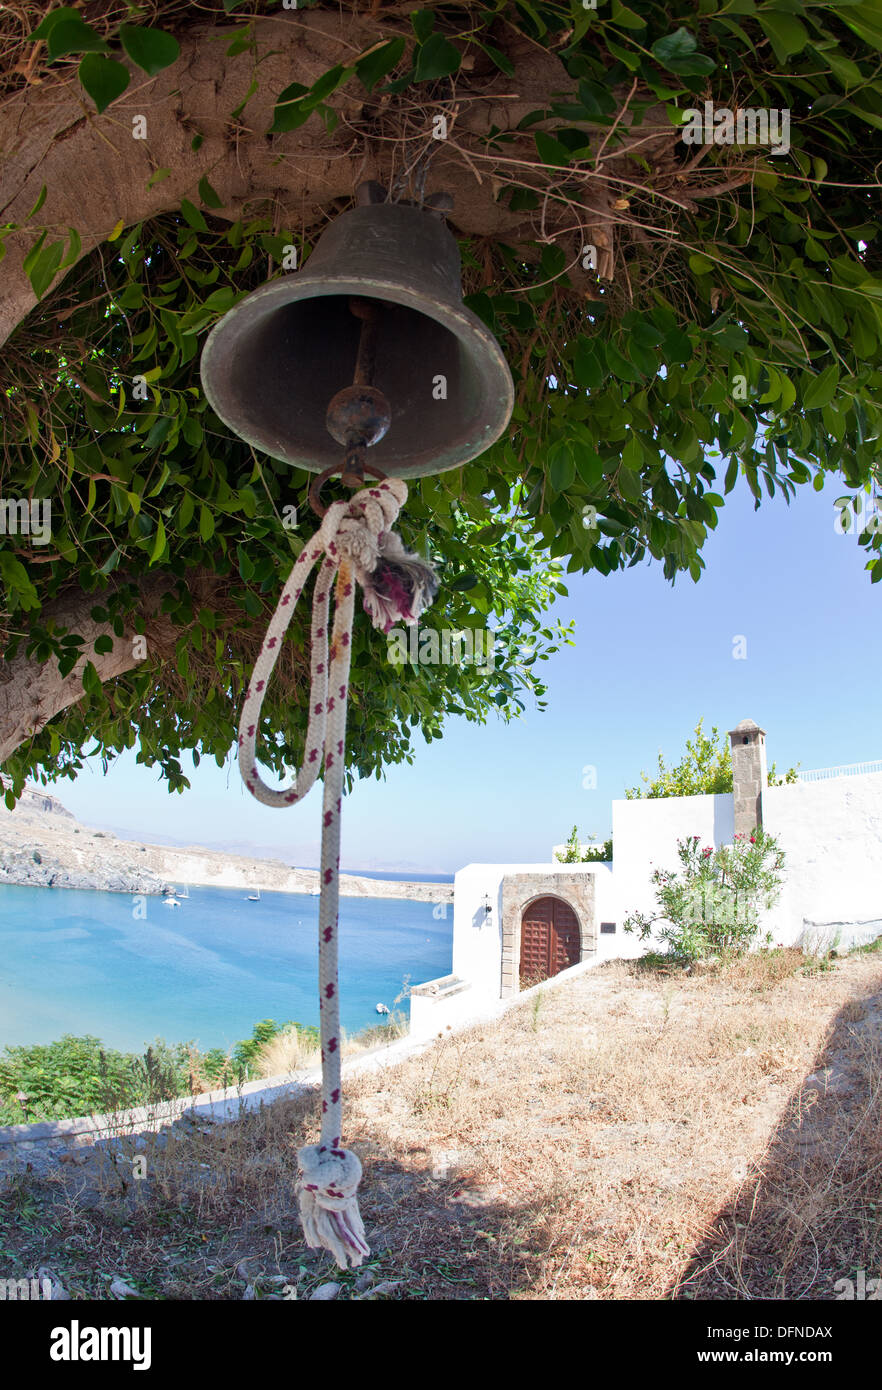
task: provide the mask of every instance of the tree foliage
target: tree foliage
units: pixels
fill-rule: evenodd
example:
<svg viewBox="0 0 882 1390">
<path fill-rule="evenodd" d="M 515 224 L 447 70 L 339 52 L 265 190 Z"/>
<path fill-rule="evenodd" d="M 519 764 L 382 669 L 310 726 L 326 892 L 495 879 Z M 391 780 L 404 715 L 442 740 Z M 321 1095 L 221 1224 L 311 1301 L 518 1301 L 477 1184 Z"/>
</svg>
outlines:
<svg viewBox="0 0 882 1390">
<path fill-rule="evenodd" d="M 714 725 L 709 736 L 703 732 L 703 719 L 700 719 L 694 731 L 694 736 L 686 741 L 686 751 L 678 763 L 669 767 L 659 750 L 657 771 L 654 777 L 642 771 L 641 778 L 645 785 L 626 789 L 626 799 L 653 798 L 730 793 L 733 789 L 733 776 L 729 738 Z M 791 767 L 781 779 L 777 776 L 776 766 L 773 762 L 767 771 L 768 785 L 773 786 L 795 783 L 798 779 L 798 769 Z"/>
<path fill-rule="evenodd" d="M 580 840 L 578 828 L 575 824 L 566 843 L 564 849 L 555 853 L 556 860 L 561 863 L 605 862 L 613 859 L 613 846 L 611 836 L 600 845 L 589 844 L 585 847 Z M 595 835 L 588 835 L 589 842 L 595 839 Z"/>
<path fill-rule="evenodd" d="M 413 729 L 437 738 L 448 712 L 510 717 L 543 688 L 532 667 L 566 636 L 541 616 L 562 585 L 559 569 L 606 574 L 649 559 L 696 580 L 724 498 L 743 479 L 757 503 L 837 474 L 856 498 L 880 487 L 882 296 L 878 235 L 878 131 L 882 125 L 882 25 L 873 4 L 688 0 L 581 5 L 581 0 L 477 0 L 412 11 L 344 5 L 372 22 L 374 39 L 361 50 L 349 43 L 314 81 L 279 87 L 266 129 L 248 127 L 270 52 L 256 9 L 227 0 L 198 9 L 158 2 L 139 14 L 88 1 L 73 13 L 38 9 L 3 84 L 37 102 L 54 81 L 82 82 L 96 129 L 112 119 L 132 62 L 149 86 L 213 17 L 232 72 L 251 72 L 247 100 L 229 112 L 231 143 L 271 141 L 281 166 L 309 139 L 358 150 L 398 197 L 427 195 L 439 169 L 467 171 L 477 200 L 492 190 L 500 231 L 461 238 L 466 301 L 498 335 L 516 378 L 517 402 L 510 432 L 470 466 L 412 485 L 403 537 L 439 562 L 443 590 L 427 621 L 445 627 L 507 625 L 512 656 L 490 673 L 472 666 L 388 668 L 379 639 L 360 621 L 355 635 L 351 767 L 363 774 L 408 756 Z M 83 257 L 89 190 L 80 227 L 48 223 L 41 188 L 27 215 L 0 228 L 0 246 L 28 246 L 25 267 L 40 304 L 5 346 L 2 497 L 52 497 L 53 543 L 42 551 L 26 534 L 0 537 L 4 653 L 73 665 L 78 636 L 45 621 L 45 605 L 76 589 L 92 594 L 124 635 L 144 627 L 138 597 L 145 575 L 169 581 L 162 608 L 174 641 L 148 631 L 148 659 L 106 688 L 87 663 L 82 700 L 41 729 L 5 765 L 16 788 L 32 773 L 73 773 L 90 743 L 105 758 L 128 746 L 182 787 L 181 749 L 225 759 L 233 740 L 239 694 L 282 579 L 306 534 L 305 475 L 251 451 L 224 430 L 201 396 L 197 363 L 206 331 L 247 292 L 284 269 L 286 247 L 304 264 L 321 226 L 258 196 L 250 215 L 231 214 L 216 189 L 222 170 L 208 164 L 177 208 L 130 227 L 122 216 L 104 244 Z M 276 772 L 299 759 L 304 719 L 304 626 L 294 623 L 281 675 L 265 709 L 264 759 Z M 716 110 L 788 113 L 788 145 L 685 142 L 690 116 Z M 514 71 L 541 73 L 545 88 L 509 121 L 504 93 Z M 863 533 L 871 579 L 882 579 L 882 533 Z M 329 2 L 298 8 L 299 26 L 341 10 Z M 172 171 L 158 166 L 149 180 L 158 194 Z M 296 529 L 285 529 L 290 507 L 301 508 Z M 146 400 L 133 395 L 137 377 L 146 378 Z M 433 138 L 439 114 L 448 138 Z"/>
</svg>

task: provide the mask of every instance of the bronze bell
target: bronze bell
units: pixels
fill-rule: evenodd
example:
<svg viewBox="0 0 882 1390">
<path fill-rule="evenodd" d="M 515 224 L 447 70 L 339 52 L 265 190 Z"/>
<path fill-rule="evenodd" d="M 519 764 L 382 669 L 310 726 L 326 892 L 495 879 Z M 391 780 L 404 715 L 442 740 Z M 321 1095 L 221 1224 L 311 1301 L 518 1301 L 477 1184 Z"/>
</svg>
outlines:
<svg viewBox="0 0 882 1390">
<path fill-rule="evenodd" d="M 509 422 L 514 400 L 513 381 L 497 341 L 479 318 L 462 304 L 460 250 L 437 210 L 400 203 L 365 201 L 377 195 L 377 185 L 362 185 L 359 205 L 335 219 L 321 236 L 304 269 L 264 285 L 229 311 L 210 333 L 200 361 L 203 386 L 211 406 L 228 427 L 247 442 L 274 457 L 314 472 L 343 469 L 344 446 L 370 447 L 369 463 L 388 476 L 415 477 L 447 470 L 475 458 L 500 437 Z"/>
</svg>

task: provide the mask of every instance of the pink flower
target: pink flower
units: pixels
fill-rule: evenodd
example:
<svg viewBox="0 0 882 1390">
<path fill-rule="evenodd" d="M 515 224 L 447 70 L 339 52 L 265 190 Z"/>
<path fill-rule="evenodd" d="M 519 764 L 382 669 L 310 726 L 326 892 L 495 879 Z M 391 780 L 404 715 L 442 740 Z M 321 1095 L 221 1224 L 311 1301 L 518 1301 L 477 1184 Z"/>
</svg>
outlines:
<svg viewBox="0 0 882 1390">
<path fill-rule="evenodd" d="M 707 858 L 713 853 L 712 848 L 706 847 L 702 852 L 702 858 Z"/>
</svg>

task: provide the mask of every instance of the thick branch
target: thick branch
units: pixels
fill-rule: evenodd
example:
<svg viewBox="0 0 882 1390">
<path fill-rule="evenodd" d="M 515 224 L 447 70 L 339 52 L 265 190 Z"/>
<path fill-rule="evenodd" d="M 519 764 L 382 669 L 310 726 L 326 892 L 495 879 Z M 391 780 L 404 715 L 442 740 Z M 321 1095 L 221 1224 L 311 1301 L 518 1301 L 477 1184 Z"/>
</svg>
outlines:
<svg viewBox="0 0 882 1390">
<path fill-rule="evenodd" d="M 84 695 L 82 677 L 86 662 L 92 662 L 102 683 L 112 680 L 132 669 L 150 654 L 148 637 L 146 651 L 136 643 L 134 630 L 130 628 L 118 638 L 109 624 L 96 622 L 90 615 L 90 610 L 102 602 L 102 595 L 77 592 L 47 607 L 41 616 L 44 622 L 53 620 L 56 628 L 84 637 L 81 659 L 65 678 L 60 675 L 55 657 L 41 663 L 22 655 L 4 665 L 0 671 L 0 764 L 22 744 L 38 732 L 56 715 L 77 702 Z M 138 613 L 145 618 L 156 618 L 163 595 L 172 587 L 172 580 L 154 581 L 144 588 Z M 95 643 L 100 636 L 108 636 L 113 642 L 112 650 L 105 653 L 95 652 Z"/>
<path fill-rule="evenodd" d="M 317 11 L 284 11 L 252 23 L 259 57 L 257 93 L 247 98 L 255 68 L 250 53 L 228 56 L 222 30 L 191 31 L 183 40 L 179 62 L 151 79 L 133 67 L 130 88 L 100 117 L 93 112 L 74 73 L 53 87 L 46 82 L 14 96 L 0 110 L 0 220 L 23 224 L 45 184 L 47 199 L 27 229 L 10 235 L 0 275 L 0 345 L 37 302 L 21 264 L 43 227 L 49 227 L 48 241 L 64 239 L 70 226 L 80 232 L 83 256 L 105 241 L 120 221 L 126 226 L 179 207 L 182 197 L 198 203 L 198 180 L 206 174 L 225 205 L 216 214 L 234 220 L 270 202 L 281 208 L 281 219 L 307 229 L 323 224 L 337 199 L 349 199 L 361 178 L 387 179 L 402 151 L 392 142 L 363 138 L 351 129 L 377 102 L 354 80 L 332 98 L 342 121 L 330 136 L 317 116 L 287 135 L 267 136 L 277 95 L 294 80 L 307 87 L 337 62 L 347 63 L 379 42 L 410 30 L 404 22 Z M 484 99 L 466 104 L 458 119 L 457 131 L 485 128 L 489 118 L 517 120 L 540 102 L 540 92 L 568 84 L 557 58 L 524 53 L 513 78 L 496 73 L 477 82 Z M 491 180 L 465 168 L 453 151 L 435 148 L 426 193 L 445 187 L 455 195 L 455 223 L 466 235 L 511 234 L 524 220 L 497 206 Z M 136 116 L 146 118 L 146 139 L 133 138 Z M 230 112 L 245 102 L 238 126 L 231 123 Z M 152 176 L 161 168 L 172 171 L 149 188 Z M 426 145 L 432 147 L 430 114 L 426 114 Z M 195 134 L 204 136 L 200 149 L 192 151 Z"/>
</svg>

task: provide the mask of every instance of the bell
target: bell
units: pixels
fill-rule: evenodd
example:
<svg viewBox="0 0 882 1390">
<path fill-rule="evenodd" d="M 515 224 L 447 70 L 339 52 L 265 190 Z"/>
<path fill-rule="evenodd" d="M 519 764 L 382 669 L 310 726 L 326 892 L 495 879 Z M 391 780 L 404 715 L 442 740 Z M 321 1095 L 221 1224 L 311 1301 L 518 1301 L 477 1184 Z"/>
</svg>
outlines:
<svg viewBox="0 0 882 1390">
<path fill-rule="evenodd" d="M 200 362 L 204 391 L 214 411 L 233 432 L 268 455 L 314 472 L 343 469 L 343 449 L 370 450 L 371 471 L 406 478 L 442 472 L 474 459 L 500 437 L 510 420 L 514 399 L 513 381 L 497 341 L 478 317 L 462 304 L 459 246 L 437 212 L 406 204 L 372 201 L 340 215 L 322 235 L 303 270 L 262 286 L 229 311 L 210 333 Z M 359 198 L 376 197 L 376 185 L 362 185 Z"/>
</svg>

